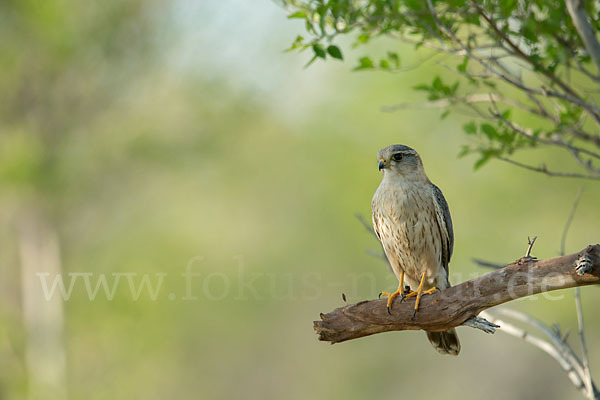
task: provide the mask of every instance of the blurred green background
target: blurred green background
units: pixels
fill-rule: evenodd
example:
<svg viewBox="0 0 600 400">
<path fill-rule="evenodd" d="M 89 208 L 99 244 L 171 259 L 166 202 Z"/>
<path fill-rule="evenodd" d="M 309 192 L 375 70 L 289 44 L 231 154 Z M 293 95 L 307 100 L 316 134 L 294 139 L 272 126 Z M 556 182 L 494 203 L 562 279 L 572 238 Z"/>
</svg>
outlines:
<svg viewBox="0 0 600 400">
<path fill-rule="evenodd" d="M 487 272 L 471 262 L 472 257 L 507 263 L 524 255 L 528 235 L 538 235 L 533 254 L 540 258 L 558 256 L 562 230 L 579 187 L 585 188 L 565 246 L 568 254 L 600 240 L 598 183 L 552 178 L 495 162 L 473 173 L 473 159 L 456 159 L 465 138 L 460 115 L 440 120 L 438 109 L 382 113 L 381 106 L 424 99 L 410 88 L 440 72 L 438 65 L 420 61 L 430 54 L 399 46 L 404 66 L 416 66 L 400 74 L 350 72 L 354 61 L 318 63 L 303 69 L 311 55 L 283 52 L 303 27 L 273 2 L 110 0 L 99 3 L 58 0 L 8 0 L 0 3 L 0 341 L 0 399 L 154 399 L 177 398 L 226 399 L 352 399 L 444 396 L 451 399 L 580 398 L 556 362 L 538 350 L 500 332 L 492 336 L 467 328 L 459 328 L 463 348 L 459 358 L 440 357 L 430 346 L 422 332 L 387 333 L 333 346 L 318 342 L 311 323 L 321 313 L 342 305 L 341 292 L 352 302 L 376 297 L 378 292 L 395 288 L 396 280 L 381 261 L 365 252 L 380 247 L 353 215 L 359 213 L 369 218 L 371 197 L 380 180 L 375 157 L 379 148 L 395 143 L 409 144 L 420 152 L 431 180 L 441 187 L 449 203 L 455 226 L 455 248 L 450 281 L 457 283 Z M 551 293 L 557 300 L 536 296 L 509 304 L 566 330 L 577 330 L 573 291 Z M 600 319 L 595 309 L 600 293 L 594 286 L 582 289 L 592 372 L 600 371 Z M 57 275 L 71 291 L 64 300 L 57 285 L 49 301 L 44 295 L 44 282 L 50 287 Z M 88 294 L 104 276 L 114 294 Z M 534 161 L 544 150 L 527 153 Z M 578 349 L 575 333 L 569 341 Z M 363 49 L 347 55 L 357 58 Z"/>
</svg>

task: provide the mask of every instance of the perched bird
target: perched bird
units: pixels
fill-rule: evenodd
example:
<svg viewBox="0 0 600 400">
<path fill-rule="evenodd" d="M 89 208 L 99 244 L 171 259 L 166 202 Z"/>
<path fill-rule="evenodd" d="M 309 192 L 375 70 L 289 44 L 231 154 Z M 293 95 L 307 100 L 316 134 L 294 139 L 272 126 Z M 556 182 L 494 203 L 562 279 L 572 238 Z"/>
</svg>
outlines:
<svg viewBox="0 0 600 400">
<path fill-rule="evenodd" d="M 398 290 L 392 293 L 384 292 L 380 293 L 388 297 L 387 307 L 389 312 L 394 298 L 400 295 L 402 300 L 416 296 L 415 315 L 422 295 L 451 287 L 448 278 L 448 264 L 452 255 L 454 238 L 451 218 L 448 205 L 440 189 L 429 180 L 425 172 L 421 158 L 415 150 L 405 145 L 392 145 L 379 151 L 378 155 L 379 169 L 384 176 L 372 199 L 372 219 L 375 231 L 382 244 L 388 260 L 399 282 Z M 454 328 L 443 332 L 427 332 L 428 337 L 434 348 L 443 354 L 459 355 L 460 343 Z M 404 288 L 405 281 L 414 291 Z"/>
</svg>

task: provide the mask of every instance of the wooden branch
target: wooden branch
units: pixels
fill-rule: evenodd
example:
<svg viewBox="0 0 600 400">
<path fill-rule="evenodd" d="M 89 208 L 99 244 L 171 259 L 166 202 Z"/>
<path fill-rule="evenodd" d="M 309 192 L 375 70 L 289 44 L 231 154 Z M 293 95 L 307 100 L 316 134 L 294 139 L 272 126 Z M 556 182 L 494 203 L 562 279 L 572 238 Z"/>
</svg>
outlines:
<svg viewBox="0 0 600 400">
<path fill-rule="evenodd" d="M 588 20 L 588 17 L 582 0 L 565 0 L 566 6 L 572 21 L 585 47 L 597 68 L 600 73 L 600 45 L 596 37 L 595 31 Z"/>
<path fill-rule="evenodd" d="M 596 244 L 574 254 L 550 259 L 540 260 L 524 257 L 509 265 L 485 275 L 422 298 L 418 313 L 413 321 L 414 298 L 401 303 L 397 300 L 393 303 L 391 315 L 386 311 L 386 299 L 365 301 L 339 308 L 327 314 L 321 314 L 321 321 L 314 321 L 314 328 L 319 336 L 319 340 L 329 342 L 333 344 L 374 334 L 391 331 L 412 330 L 443 331 L 463 324 L 484 310 L 516 299 L 548 291 L 600 283 L 600 244 Z"/>
</svg>

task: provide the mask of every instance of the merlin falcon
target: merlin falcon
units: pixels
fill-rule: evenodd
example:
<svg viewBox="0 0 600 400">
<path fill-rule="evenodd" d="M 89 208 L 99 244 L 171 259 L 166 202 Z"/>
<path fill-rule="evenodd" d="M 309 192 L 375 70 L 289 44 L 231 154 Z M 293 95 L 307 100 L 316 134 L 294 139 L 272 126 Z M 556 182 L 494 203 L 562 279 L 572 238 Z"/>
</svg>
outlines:
<svg viewBox="0 0 600 400">
<path fill-rule="evenodd" d="M 451 287 L 448 277 L 448 264 L 452 255 L 454 238 L 451 218 L 448 205 L 440 189 L 429 180 L 425 172 L 421 158 L 415 150 L 405 145 L 392 145 L 379 151 L 378 155 L 379 169 L 384 176 L 372 199 L 372 218 L 375 231 L 382 245 L 387 258 L 399 282 L 398 289 L 393 293 L 383 292 L 379 295 L 388 296 L 387 307 L 389 313 L 394 298 L 400 295 L 401 301 L 410 297 L 416 297 L 413 319 L 418 309 L 421 296 Z M 460 343 L 454 328 L 443 332 L 427 332 L 427 336 L 434 348 L 443 354 L 458 355 L 460 348 Z"/>
</svg>

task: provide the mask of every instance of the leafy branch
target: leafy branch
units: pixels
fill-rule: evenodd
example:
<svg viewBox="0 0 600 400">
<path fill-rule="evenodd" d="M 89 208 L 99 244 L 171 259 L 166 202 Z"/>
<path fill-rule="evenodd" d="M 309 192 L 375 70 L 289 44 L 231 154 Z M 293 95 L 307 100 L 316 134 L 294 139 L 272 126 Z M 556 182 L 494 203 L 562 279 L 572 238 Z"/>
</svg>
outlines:
<svg viewBox="0 0 600 400">
<path fill-rule="evenodd" d="M 522 2 L 514 0 L 455 0 L 418 2 L 407 0 L 282 0 L 290 12 L 289 17 L 304 20 L 309 39 L 298 36 L 291 49 L 312 51 L 311 63 L 319 59 L 344 59 L 342 48 L 337 44 L 338 38 L 345 36 L 353 38 L 352 48 L 364 47 L 377 37 L 388 37 L 440 55 L 452 56 L 443 66 L 455 74 L 450 84 L 442 74 L 413 88 L 426 93 L 427 101 L 424 106 L 436 106 L 442 109 L 441 118 L 445 117 L 451 112 L 466 109 L 474 113 L 475 118 L 463 126 L 471 144 L 463 146 L 459 156 L 478 155 L 474 168 L 479 168 L 492 159 L 504 160 L 521 167 L 554 176 L 600 180 L 600 109 L 596 101 L 600 86 L 600 46 L 595 34 L 600 28 L 599 5 L 595 2 L 583 2 L 579 0 L 561 0 Z M 566 158 L 574 160 L 572 168 L 553 159 L 540 166 L 533 165 L 523 156 L 516 158 L 517 152 L 536 147 L 562 149 Z M 368 55 L 361 55 L 354 70 L 372 70 L 401 71 L 400 55 L 392 48 L 384 56 L 376 59 Z M 408 108 L 395 106 L 394 110 Z"/>
</svg>

